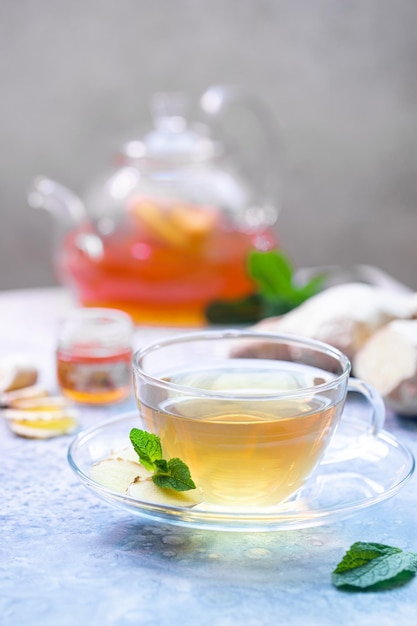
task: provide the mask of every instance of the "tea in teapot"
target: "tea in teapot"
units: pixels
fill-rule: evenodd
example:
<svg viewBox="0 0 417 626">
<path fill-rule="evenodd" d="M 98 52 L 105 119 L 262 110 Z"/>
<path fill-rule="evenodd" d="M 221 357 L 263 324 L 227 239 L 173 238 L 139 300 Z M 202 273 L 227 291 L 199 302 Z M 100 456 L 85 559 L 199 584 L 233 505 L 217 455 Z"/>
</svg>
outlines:
<svg viewBox="0 0 417 626">
<path fill-rule="evenodd" d="M 174 94 L 158 94 L 152 101 L 154 128 L 140 140 L 130 141 L 123 148 L 116 168 L 93 185 L 82 201 L 64 186 L 47 178 L 39 177 L 34 180 L 28 196 L 30 206 L 47 208 L 57 219 L 63 233 L 53 259 L 59 280 L 74 291 L 83 306 L 117 308 L 129 313 L 136 322 L 171 325 L 197 326 L 205 323 L 205 309 L 212 301 L 245 297 L 254 289 L 246 270 L 246 259 L 251 249 L 267 250 L 277 246 L 275 227 L 277 212 L 272 199 L 261 185 L 256 187 L 240 168 L 238 159 L 233 160 L 225 142 L 218 141 L 213 130 L 200 123 L 189 123 L 185 113 L 184 98 Z M 224 107 L 234 99 L 224 88 L 216 87 L 207 91 L 201 99 L 202 109 L 210 117 L 220 119 Z"/>
</svg>

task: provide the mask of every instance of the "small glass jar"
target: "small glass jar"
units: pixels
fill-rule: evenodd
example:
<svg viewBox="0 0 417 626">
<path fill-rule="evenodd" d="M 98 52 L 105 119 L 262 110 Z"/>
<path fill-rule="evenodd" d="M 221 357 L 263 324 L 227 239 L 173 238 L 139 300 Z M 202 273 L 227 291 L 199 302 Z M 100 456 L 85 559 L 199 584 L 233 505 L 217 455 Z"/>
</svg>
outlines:
<svg viewBox="0 0 417 626">
<path fill-rule="evenodd" d="M 130 394 L 132 387 L 132 350 L 133 322 L 129 315 L 118 310 L 103 308 L 85 308 L 72 311 L 62 320 L 59 328 L 56 357 L 58 383 L 63 395 L 77 402 L 91 404 L 104 404 L 117 402 L 124 399 Z"/>
</svg>

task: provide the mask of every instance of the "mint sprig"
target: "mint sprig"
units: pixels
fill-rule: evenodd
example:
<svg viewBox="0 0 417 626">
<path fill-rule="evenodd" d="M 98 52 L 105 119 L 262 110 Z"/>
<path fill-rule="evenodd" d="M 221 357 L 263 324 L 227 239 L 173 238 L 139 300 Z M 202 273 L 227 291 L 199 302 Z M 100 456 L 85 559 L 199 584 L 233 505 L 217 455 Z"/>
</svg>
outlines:
<svg viewBox="0 0 417 626">
<path fill-rule="evenodd" d="M 156 470 L 155 462 L 162 459 L 162 449 L 159 437 L 145 431 L 134 428 L 130 433 L 130 440 L 139 458 L 140 463 L 149 471 Z"/>
<path fill-rule="evenodd" d="M 135 428 L 130 430 L 130 440 L 136 453 L 138 454 L 139 462 L 149 471 L 153 471 L 152 481 L 159 487 L 171 489 L 177 491 L 185 491 L 195 489 L 196 486 L 191 477 L 190 471 L 187 465 L 179 458 L 174 458 L 167 460 L 163 459 L 162 448 L 159 437 L 157 435 Z"/>
<path fill-rule="evenodd" d="M 404 584 L 414 577 L 417 571 L 417 554 L 412 552 L 405 552 L 399 548 L 377 543 L 356 542 L 348 550 L 332 574 L 332 583 L 337 587 L 349 590 L 385 590 L 397 587 Z"/>
<path fill-rule="evenodd" d="M 155 484 L 160 487 L 173 489 L 177 491 L 185 491 L 197 488 L 196 487 L 191 477 L 190 471 L 187 465 L 180 458 L 173 458 L 167 461 L 163 460 L 156 461 L 157 471 L 152 478 Z"/>
<path fill-rule="evenodd" d="M 322 275 L 317 275 L 303 285 L 298 284 L 295 279 L 295 268 L 287 256 L 280 250 L 259 251 L 255 249 L 248 254 L 247 265 L 248 275 L 254 281 L 255 292 L 244 298 L 235 300 L 221 300 L 212 302 L 206 309 L 207 320 L 212 323 L 251 323 L 267 317 L 282 315 L 295 308 L 306 300 L 320 291 L 326 278 Z"/>
<path fill-rule="evenodd" d="M 285 308 L 289 310 L 297 306 L 313 295 L 317 293 L 322 286 L 324 281 L 324 276 L 318 275 L 314 277 L 304 285 L 298 285 L 295 281 L 295 269 L 289 258 L 281 251 L 277 250 L 265 251 L 255 251 L 250 252 L 248 259 L 248 268 L 249 274 L 253 279 L 257 285 L 259 293 L 265 300 L 265 304 L 271 307 Z"/>
</svg>

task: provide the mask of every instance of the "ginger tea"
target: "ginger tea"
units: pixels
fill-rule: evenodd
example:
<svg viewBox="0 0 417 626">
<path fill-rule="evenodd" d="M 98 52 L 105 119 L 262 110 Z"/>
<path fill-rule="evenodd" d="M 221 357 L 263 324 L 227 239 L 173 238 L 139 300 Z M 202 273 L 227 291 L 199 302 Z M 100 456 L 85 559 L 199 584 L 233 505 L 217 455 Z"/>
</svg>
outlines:
<svg viewBox="0 0 417 626">
<path fill-rule="evenodd" d="M 320 369 L 293 363 L 238 359 L 234 359 L 223 369 L 212 369 L 175 373 L 166 378 L 172 383 L 199 390 L 199 397 L 174 391 L 159 393 L 153 388 L 151 392 L 152 397 L 143 397 L 139 403 L 146 429 L 159 435 L 166 458 L 179 457 L 189 465 L 194 482 L 202 488 L 207 502 L 232 506 L 272 506 L 286 500 L 300 488 L 318 463 L 332 434 L 343 404 L 340 394 L 334 400 L 328 391 L 322 395 L 313 388 L 332 379 L 332 375 Z M 312 392 L 297 396 L 297 390 L 305 390 L 312 387 Z M 211 397 L 203 397 L 201 389 L 210 391 Z"/>
<path fill-rule="evenodd" d="M 138 201 L 135 206 L 135 219 L 129 223 L 128 228 L 102 240 L 103 248 L 100 255 L 94 256 L 80 247 L 80 241 L 84 232 L 81 228 L 71 232 L 65 239 L 56 263 L 57 273 L 63 283 L 75 288 L 81 303 L 85 306 L 118 308 L 130 314 L 135 322 L 145 322 L 157 325 L 200 326 L 206 324 L 205 309 L 214 300 L 242 298 L 253 292 L 253 283 L 246 272 L 246 258 L 252 249 L 271 249 L 277 246 L 276 236 L 272 228 L 253 233 L 248 233 L 230 225 L 224 225 L 220 213 L 208 221 L 204 230 L 204 217 L 209 209 L 202 207 L 187 207 L 192 223 L 188 225 L 178 221 L 172 222 L 175 207 L 146 203 L 146 211 Z M 146 224 L 141 221 L 140 216 L 148 218 Z"/>
</svg>

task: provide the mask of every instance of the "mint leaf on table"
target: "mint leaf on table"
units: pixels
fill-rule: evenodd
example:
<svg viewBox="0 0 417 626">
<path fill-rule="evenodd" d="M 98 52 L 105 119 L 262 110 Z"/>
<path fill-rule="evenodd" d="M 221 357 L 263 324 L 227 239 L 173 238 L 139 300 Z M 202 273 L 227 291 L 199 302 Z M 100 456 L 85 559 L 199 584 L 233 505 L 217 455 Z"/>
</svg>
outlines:
<svg viewBox="0 0 417 626">
<path fill-rule="evenodd" d="M 355 542 L 346 553 L 332 574 L 332 582 L 336 587 L 353 590 L 387 590 L 405 584 L 417 573 L 417 554 L 412 552 L 405 552 L 398 548 L 376 543 Z"/>
<path fill-rule="evenodd" d="M 264 308 L 264 303 L 262 298 L 257 294 L 253 294 L 245 298 L 233 300 L 216 300 L 210 303 L 207 307 L 205 313 L 208 322 L 215 324 L 248 324 L 262 319 Z"/>
<path fill-rule="evenodd" d="M 177 491 L 185 491 L 197 488 L 193 481 L 188 467 L 183 461 L 178 458 L 173 458 L 168 461 L 157 461 L 157 471 L 152 478 L 153 482 L 160 487 L 173 489 Z"/>
<path fill-rule="evenodd" d="M 273 302 L 279 309 L 284 308 L 291 310 L 313 295 L 318 292 L 323 285 L 325 277 L 322 275 L 317 275 L 305 284 L 301 286 L 295 282 L 295 268 L 289 259 L 282 251 L 276 250 L 263 252 L 259 251 L 253 251 L 249 254 L 248 261 L 248 270 L 250 275 L 258 286 L 259 293 L 270 306 Z"/>
<path fill-rule="evenodd" d="M 130 440 L 136 453 L 138 454 L 139 462 L 149 471 L 154 471 L 152 478 L 153 482 L 159 487 L 172 489 L 178 491 L 185 491 L 195 489 L 196 486 L 191 477 L 190 471 L 188 467 L 182 460 L 175 458 L 168 460 L 163 459 L 162 448 L 159 436 L 136 428 L 130 430 Z"/>
<path fill-rule="evenodd" d="M 263 252 L 254 250 L 250 253 L 248 259 L 248 269 L 250 275 L 258 285 L 259 290 L 262 295 L 273 298 L 278 295 L 284 298 L 291 297 L 292 291 L 293 268 L 288 258 L 283 254 L 277 251 L 271 251 Z"/>
<path fill-rule="evenodd" d="M 260 251 L 254 250 L 249 253 L 247 261 L 248 273 L 255 285 L 255 292 L 245 298 L 234 300 L 220 300 L 212 302 L 206 309 L 206 319 L 212 323 L 252 323 L 267 317 L 283 315 L 320 291 L 323 285 L 325 277 L 319 274 L 303 285 L 298 285 L 295 280 L 295 269 L 287 256 L 281 250 Z"/>
</svg>

